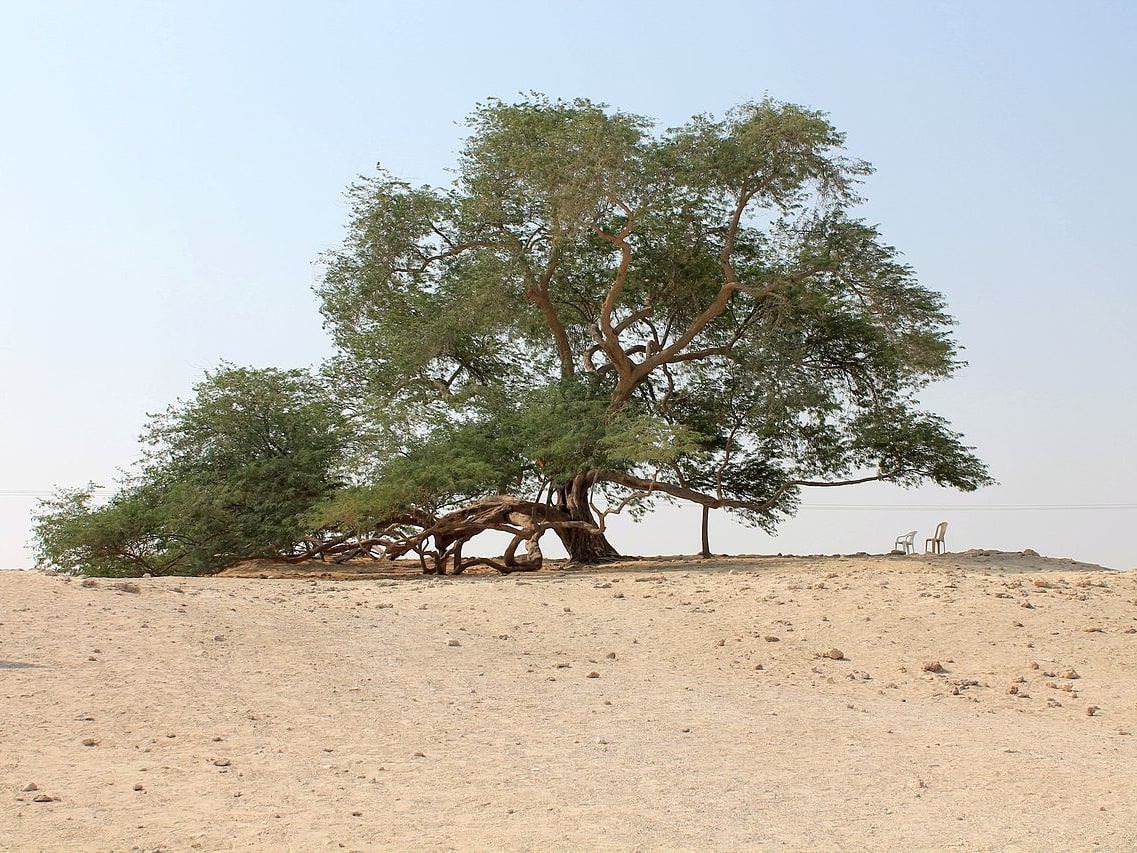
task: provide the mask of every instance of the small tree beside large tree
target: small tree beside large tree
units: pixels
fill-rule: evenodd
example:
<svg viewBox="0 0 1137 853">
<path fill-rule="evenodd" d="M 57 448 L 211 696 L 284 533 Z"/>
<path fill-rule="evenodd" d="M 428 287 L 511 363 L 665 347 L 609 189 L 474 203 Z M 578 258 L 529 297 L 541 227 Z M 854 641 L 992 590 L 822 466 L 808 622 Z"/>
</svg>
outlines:
<svg viewBox="0 0 1137 853">
<path fill-rule="evenodd" d="M 250 369 L 223 365 L 199 382 L 192 397 L 151 416 L 142 437 L 145 455 L 107 503 L 99 505 L 94 498 L 98 485 L 62 491 L 42 503 L 35 520 L 38 562 L 71 572 L 116 576 L 212 573 L 245 558 L 294 559 L 307 553 L 308 514 L 314 504 L 329 499 L 342 484 L 338 479 L 343 443 L 338 407 L 318 379 L 301 370 Z"/>
<path fill-rule="evenodd" d="M 172 410 L 149 433 L 160 451 L 142 478 L 101 510 L 91 510 L 89 492 L 68 493 L 38 517 L 45 559 L 81 561 L 71 543 L 94 541 L 122 567 L 138 552 L 199 567 L 266 554 L 281 559 L 415 556 L 432 573 L 484 563 L 507 572 L 540 567 L 540 539 L 552 530 L 574 561 L 594 564 L 619 556 L 604 534 L 612 513 L 643 514 L 656 499 L 695 502 L 708 510 L 720 508 L 768 531 L 796 510 L 802 489 L 881 481 L 909 485 L 932 482 L 969 491 L 990 482 L 986 468 L 941 417 L 921 410 L 916 396 L 930 382 L 948 377 L 960 366 L 942 296 L 923 287 L 875 228 L 852 215 L 869 164 L 844 154 L 844 139 L 823 113 L 768 99 L 660 132 L 646 119 L 584 100 L 558 101 L 536 95 L 514 104 L 490 101 L 476 108 L 451 186 L 414 187 L 382 171 L 350 187 L 351 217 L 344 244 L 327 255 L 317 294 L 337 350 L 318 382 L 301 374 L 245 374 L 284 393 L 297 444 L 284 454 L 246 430 L 239 380 L 227 396 L 203 385 L 197 404 Z M 491 529 L 512 537 L 501 558 L 468 556 L 467 542 Z M 233 456 L 224 456 L 225 436 L 236 436 Z M 115 545 L 117 528 L 131 535 Z"/>
</svg>

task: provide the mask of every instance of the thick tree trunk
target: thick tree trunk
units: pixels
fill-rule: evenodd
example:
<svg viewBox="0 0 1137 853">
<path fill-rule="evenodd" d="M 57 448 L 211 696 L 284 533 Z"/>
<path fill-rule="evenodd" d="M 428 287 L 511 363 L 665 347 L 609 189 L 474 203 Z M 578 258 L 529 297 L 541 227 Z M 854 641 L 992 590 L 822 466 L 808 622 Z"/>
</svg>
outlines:
<svg viewBox="0 0 1137 853">
<path fill-rule="evenodd" d="M 709 540 L 709 517 L 710 507 L 705 504 L 702 507 L 701 541 L 702 549 L 699 555 L 704 558 L 708 558 L 712 556 L 710 551 Z"/>
<path fill-rule="evenodd" d="M 614 561 L 620 559 L 621 555 L 607 540 L 603 533 L 580 528 L 556 529 L 556 532 L 573 563 L 594 564 Z M 596 521 L 589 504 L 589 493 L 592 483 L 590 474 L 579 474 L 569 483 L 557 489 L 557 496 L 561 509 L 569 515 L 571 520 L 595 524 Z"/>
</svg>

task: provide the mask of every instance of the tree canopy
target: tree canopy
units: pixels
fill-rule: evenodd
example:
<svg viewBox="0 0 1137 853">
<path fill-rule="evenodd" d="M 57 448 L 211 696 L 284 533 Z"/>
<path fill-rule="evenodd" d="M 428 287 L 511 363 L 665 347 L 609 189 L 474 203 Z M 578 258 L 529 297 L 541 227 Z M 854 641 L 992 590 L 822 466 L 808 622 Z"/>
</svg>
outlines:
<svg viewBox="0 0 1137 853">
<path fill-rule="evenodd" d="M 275 493 L 277 476 L 296 486 L 279 505 L 251 502 L 221 524 L 203 548 L 230 555 L 257 543 L 283 557 L 367 554 L 391 558 L 416 554 L 430 572 L 487 562 L 506 572 L 540 566 L 540 537 L 553 530 L 576 561 L 597 562 L 617 556 L 603 532 L 611 512 L 645 512 L 656 499 L 688 501 L 729 512 L 768 531 L 795 511 L 802 489 L 878 481 L 912 485 L 928 482 L 970 491 L 991 481 L 984 465 L 940 416 L 921 410 L 917 395 L 931 382 L 949 377 L 961 364 L 942 296 L 924 287 L 875 227 L 856 217 L 859 184 L 872 167 L 844 153 L 845 138 L 821 112 L 768 99 L 739 106 L 720 119 L 704 115 L 672 130 L 586 100 L 562 101 L 535 95 L 513 104 L 492 100 L 475 108 L 451 185 L 414 187 L 381 170 L 349 188 L 351 215 L 344 244 L 326 255 L 316 295 L 336 348 L 318 383 L 323 421 L 303 407 L 288 410 L 311 427 L 303 453 L 243 465 L 239 491 Z M 210 430 L 230 435 L 229 405 L 217 398 L 221 408 L 178 409 L 150 432 L 161 446 L 131 502 L 153 487 L 167 498 L 204 476 L 196 450 L 183 458 L 179 442 L 194 435 L 212 449 Z M 463 544 L 487 529 L 508 532 L 513 539 L 501 559 L 462 557 Z"/>
<path fill-rule="evenodd" d="M 342 452 L 336 405 L 306 371 L 255 370 L 225 366 L 209 373 L 195 388 L 195 396 L 151 417 L 142 438 L 147 450 L 136 472 L 125 480 L 107 505 L 96 506 L 92 496 L 98 485 L 59 492 L 41 507 L 35 527 L 38 561 L 68 570 L 110 576 L 208 573 L 247 557 L 291 557 L 309 532 L 306 517 L 314 503 L 329 498 L 340 484 L 336 477 Z"/>
</svg>

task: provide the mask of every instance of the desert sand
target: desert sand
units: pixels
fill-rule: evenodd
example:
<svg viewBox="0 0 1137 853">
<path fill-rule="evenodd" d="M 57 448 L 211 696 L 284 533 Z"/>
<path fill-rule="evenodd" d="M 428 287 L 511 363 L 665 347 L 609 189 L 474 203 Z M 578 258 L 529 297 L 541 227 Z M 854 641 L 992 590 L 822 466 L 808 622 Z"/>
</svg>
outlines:
<svg viewBox="0 0 1137 853">
<path fill-rule="evenodd" d="M 1137 574 L 1028 554 L 973 552 L 938 556 L 770 557 L 645 560 L 584 571 L 550 568 L 536 575 L 330 579 L 308 569 L 292 576 L 85 580 L 31 571 L 0 573 L 0 847 L 6 850 L 747 850 L 1133 850 L 1137 836 Z M 271 564 L 230 574 L 274 575 Z"/>
</svg>

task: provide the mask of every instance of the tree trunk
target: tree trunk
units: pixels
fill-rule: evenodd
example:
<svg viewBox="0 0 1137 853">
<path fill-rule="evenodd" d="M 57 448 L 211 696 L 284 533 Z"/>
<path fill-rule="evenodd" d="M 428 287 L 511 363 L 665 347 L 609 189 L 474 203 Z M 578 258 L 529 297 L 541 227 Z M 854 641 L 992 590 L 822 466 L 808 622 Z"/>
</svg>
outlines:
<svg viewBox="0 0 1137 853">
<path fill-rule="evenodd" d="M 573 563 L 596 564 L 618 560 L 621 556 L 607 540 L 603 533 L 590 531 L 582 528 L 569 528 L 555 530 Z M 592 483 L 590 474 L 578 474 L 571 482 L 557 489 L 557 497 L 561 510 L 567 513 L 572 521 L 582 521 L 592 524 L 596 523 L 589 504 L 589 493 Z"/>
<path fill-rule="evenodd" d="M 702 507 L 701 540 L 702 549 L 699 555 L 704 558 L 708 558 L 712 556 L 709 544 L 709 517 L 710 507 L 705 504 Z"/>
</svg>

